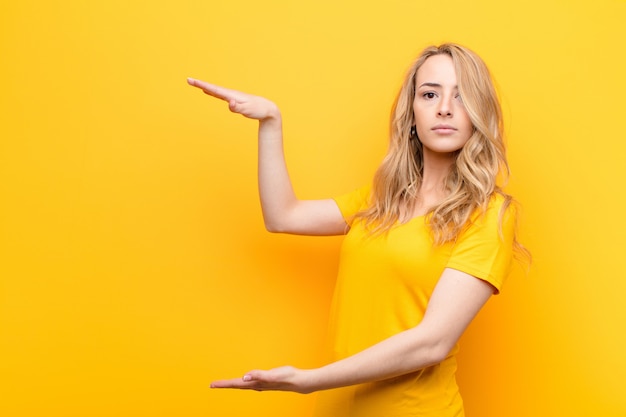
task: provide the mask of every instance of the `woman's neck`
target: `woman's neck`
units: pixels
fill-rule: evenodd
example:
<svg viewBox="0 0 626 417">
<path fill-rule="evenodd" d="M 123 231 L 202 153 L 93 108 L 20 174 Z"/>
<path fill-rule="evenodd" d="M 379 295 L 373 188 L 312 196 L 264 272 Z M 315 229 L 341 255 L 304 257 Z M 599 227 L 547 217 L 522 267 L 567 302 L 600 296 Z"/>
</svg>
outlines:
<svg viewBox="0 0 626 417">
<path fill-rule="evenodd" d="M 423 172 L 420 193 L 441 192 L 445 191 L 445 180 L 450 172 L 450 169 L 454 163 L 455 157 L 455 153 L 438 153 L 425 149 L 423 156 Z"/>
<path fill-rule="evenodd" d="M 445 178 L 449 175 L 451 167 L 454 163 L 455 154 L 446 154 L 436 153 L 425 150 L 422 180 L 417 194 L 417 198 L 410 217 L 414 217 L 423 215 L 439 204 L 447 197 L 447 191 L 445 187 Z"/>
</svg>

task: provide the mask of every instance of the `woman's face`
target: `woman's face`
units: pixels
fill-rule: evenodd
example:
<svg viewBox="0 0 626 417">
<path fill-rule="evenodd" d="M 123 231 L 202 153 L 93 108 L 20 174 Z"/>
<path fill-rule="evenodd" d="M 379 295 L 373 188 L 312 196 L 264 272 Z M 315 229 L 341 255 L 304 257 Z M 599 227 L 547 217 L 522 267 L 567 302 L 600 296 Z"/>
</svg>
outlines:
<svg viewBox="0 0 626 417">
<path fill-rule="evenodd" d="M 473 131 L 473 126 L 464 106 L 458 90 L 457 80 L 453 60 L 448 55 L 440 54 L 428 58 L 418 70 L 416 80 L 416 92 L 413 107 L 417 133 L 425 152 L 431 151 L 437 153 L 452 153 L 462 148 L 470 137 Z"/>
</svg>

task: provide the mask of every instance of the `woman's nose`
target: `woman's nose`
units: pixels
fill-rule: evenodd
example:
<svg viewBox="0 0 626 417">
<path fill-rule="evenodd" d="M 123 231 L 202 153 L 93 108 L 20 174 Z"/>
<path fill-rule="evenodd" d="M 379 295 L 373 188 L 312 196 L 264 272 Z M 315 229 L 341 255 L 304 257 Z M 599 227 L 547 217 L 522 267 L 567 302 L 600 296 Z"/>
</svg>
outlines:
<svg viewBox="0 0 626 417">
<path fill-rule="evenodd" d="M 438 108 L 438 115 L 444 117 L 453 115 L 452 114 L 452 109 L 451 98 L 447 97 L 443 97 L 442 100 L 440 100 Z"/>
</svg>

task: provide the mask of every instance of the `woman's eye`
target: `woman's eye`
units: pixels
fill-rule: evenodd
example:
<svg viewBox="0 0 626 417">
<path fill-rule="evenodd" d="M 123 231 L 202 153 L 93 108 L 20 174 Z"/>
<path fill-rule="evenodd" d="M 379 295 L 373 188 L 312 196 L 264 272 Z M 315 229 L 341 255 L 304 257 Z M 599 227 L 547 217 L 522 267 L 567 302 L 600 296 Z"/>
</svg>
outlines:
<svg viewBox="0 0 626 417">
<path fill-rule="evenodd" d="M 423 97 L 429 99 L 431 99 L 435 97 L 435 93 L 431 92 L 427 92 L 423 94 Z"/>
</svg>

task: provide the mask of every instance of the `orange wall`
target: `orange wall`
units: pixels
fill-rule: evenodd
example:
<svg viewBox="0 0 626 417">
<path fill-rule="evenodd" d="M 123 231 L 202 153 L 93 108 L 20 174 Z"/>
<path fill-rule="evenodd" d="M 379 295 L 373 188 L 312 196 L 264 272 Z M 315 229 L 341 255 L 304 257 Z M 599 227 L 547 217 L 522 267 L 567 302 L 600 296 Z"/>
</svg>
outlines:
<svg viewBox="0 0 626 417">
<path fill-rule="evenodd" d="M 385 149 L 387 113 L 406 66 L 423 46 L 450 40 L 469 45 L 483 56 L 496 76 L 503 98 L 513 174 L 509 188 L 524 204 L 522 237 L 536 257 L 529 275 L 517 269 L 502 295 L 492 300 L 465 335 L 460 378 L 469 416 L 625 416 L 624 376 L 626 372 L 624 234 L 626 230 L 624 99 L 626 95 L 623 23 L 626 19 L 626 1 L 582 1 L 470 2 L 454 0 L 445 3 L 394 0 L 377 7 L 361 1 L 125 1 L 89 2 L 71 0 L 63 2 L 5 1 L 0 6 L 0 410 L 2 416 L 269 416 L 308 415 L 315 397 L 295 394 L 211 391 L 207 386 L 212 379 L 239 376 L 252 367 L 320 364 L 339 238 L 312 238 L 269 235 L 263 229 L 255 188 L 255 123 L 230 114 L 225 107 L 186 86 L 185 77 L 192 76 L 271 97 L 283 108 L 289 165 L 297 191 L 303 197 L 326 197 L 347 191 L 369 180 Z"/>
</svg>

